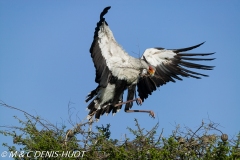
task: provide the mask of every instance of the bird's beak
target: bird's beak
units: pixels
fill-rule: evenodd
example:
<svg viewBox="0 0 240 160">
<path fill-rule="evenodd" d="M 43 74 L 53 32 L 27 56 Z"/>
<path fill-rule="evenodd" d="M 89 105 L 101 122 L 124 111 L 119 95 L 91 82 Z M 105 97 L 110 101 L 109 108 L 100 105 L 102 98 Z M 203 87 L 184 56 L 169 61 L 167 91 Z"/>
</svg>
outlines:
<svg viewBox="0 0 240 160">
<path fill-rule="evenodd" d="M 149 67 L 148 72 L 150 76 L 154 76 L 155 72 L 155 69 L 151 67 Z"/>
</svg>

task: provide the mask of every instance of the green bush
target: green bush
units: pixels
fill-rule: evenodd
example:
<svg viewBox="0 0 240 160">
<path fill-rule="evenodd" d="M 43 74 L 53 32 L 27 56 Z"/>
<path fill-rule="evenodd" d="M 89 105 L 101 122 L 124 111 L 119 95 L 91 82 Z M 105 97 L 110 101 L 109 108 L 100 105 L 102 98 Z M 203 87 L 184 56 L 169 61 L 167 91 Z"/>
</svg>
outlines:
<svg viewBox="0 0 240 160">
<path fill-rule="evenodd" d="M 188 128 L 182 129 L 178 125 L 169 137 L 163 137 L 163 128 L 160 134 L 157 131 L 159 124 L 157 123 L 152 129 L 148 131 L 141 127 L 136 118 L 135 121 L 135 127 L 129 127 L 128 131 L 134 135 L 134 139 L 129 139 L 126 135 L 124 140 L 111 139 L 110 124 L 103 126 L 97 126 L 96 129 L 92 129 L 92 124 L 95 122 L 88 122 L 75 124 L 72 129 L 68 129 L 64 126 L 58 127 L 39 118 L 31 115 L 26 112 L 4 104 L 0 104 L 3 106 L 18 110 L 24 113 L 26 119 L 22 120 L 15 117 L 18 121 L 21 127 L 15 126 L 0 131 L 1 134 L 12 137 L 14 145 L 10 145 L 3 143 L 2 145 L 8 148 L 9 153 L 24 153 L 15 156 L 15 159 L 44 159 L 109 159 L 137 159 L 142 160 L 153 159 L 188 159 L 219 160 L 232 159 L 230 160 L 240 159 L 240 150 L 239 148 L 240 134 L 229 141 L 227 134 L 223 134 L 216 126 L 213 122 L 207 123 L 202 122 L 198 129 L 194 131 Z"/>
</svg>

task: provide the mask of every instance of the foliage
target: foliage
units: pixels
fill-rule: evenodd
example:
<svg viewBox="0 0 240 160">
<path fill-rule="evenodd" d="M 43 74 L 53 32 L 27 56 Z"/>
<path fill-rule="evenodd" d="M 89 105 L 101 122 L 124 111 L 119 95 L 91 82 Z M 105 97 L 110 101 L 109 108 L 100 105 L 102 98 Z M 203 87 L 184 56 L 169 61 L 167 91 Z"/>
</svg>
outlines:
<svg viewBox="0 0 240 160">
<path fill-rule="evenodd" d="M 218 125 L 210 121 L 209 123 L 205 124 L 204 122 L 194 131 L 186 127 L 183 130 L 178 124 L 170 137 L 163 137 L 163 128 L 160 134 L 157 132 L 159 126 L 158 122 L 151 130 L 148 131 L 141 127 L 136 118 L 135 121 L 135 128 L 128 128 L 129 132 L 135 135 L 133 139 L 128 138 L 126 134 L 124 140 L 111 139 L 110 124 L 101 127 L 97 126 L 93 132 L 92 127 L 93 122 L 79 123 L 74 125 L 72 129 L 66 130 L 65 126 L 58 127 L 37 117 L 31 115 L 23 111 L 26 118 L 26 120 L 22 120 L 16 117 L 21 127 L 9 127 L 5 126 L 6 130 L 1 130 L 0 133 L 6 136 L 12 136 L 14 145 L 9 145 L 3 142 L 3 146 L 7 147 L 9 152 L 14 153 L 24 153 L 14 157 L 17 159 L 45 159 L 56 159 L 57 156 L 60 159 L 137 159 L 142 160 L 149 159 L 204 159 L 202 160 L 214 159 L 219 160 L 224 159 L 240 159 L 240 134 L 236 137 L 229 140 L 227 134 L 223 134 L 218 128 L 217 130 Z M 9 108 L 15 108 L 8 105 Z M 6 104 L 0 104 L 6 106 Z"/>
</svg>

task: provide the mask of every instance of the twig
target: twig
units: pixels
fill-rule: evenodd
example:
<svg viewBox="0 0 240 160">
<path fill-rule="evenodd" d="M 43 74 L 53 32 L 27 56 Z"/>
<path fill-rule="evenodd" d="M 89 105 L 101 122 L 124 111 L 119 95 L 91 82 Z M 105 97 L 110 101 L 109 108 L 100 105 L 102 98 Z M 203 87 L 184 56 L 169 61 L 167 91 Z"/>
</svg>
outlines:
<svg viewBox="0 0 240 160">
<path fill-rule="evenodd" d="M 44 124 L 38 119 L 40 118 L 37 118 L 34 116 L 28 113 L 27 112 L 12 106 L 10 106 L 5 103 L 1 100 L 0 103 L 0 105 L 8 108 L 17 110 L 24 113 L 25 114 L 31 117 L 37 121 L 48 130 L 50 131 L 50 129 Z"/>
</svg>

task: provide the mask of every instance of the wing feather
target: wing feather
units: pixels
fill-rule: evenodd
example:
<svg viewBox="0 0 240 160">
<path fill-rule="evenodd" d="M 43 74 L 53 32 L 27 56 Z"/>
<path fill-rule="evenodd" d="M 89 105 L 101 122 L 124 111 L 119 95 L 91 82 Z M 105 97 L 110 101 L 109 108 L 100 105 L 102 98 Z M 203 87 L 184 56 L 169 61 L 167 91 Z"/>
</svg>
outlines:
<svg viewBox="0 0 240 160">
<path fill-rule="evenodd" d="M 186 77 L 190 77 L 195 78 L 200 80 L 201 76 L 207 77 L 209 75 L 207 75 L 190 70 L 187 68 L 194 69 L 211 70 L 215 67 L 213 66 L 204 65 L 200 64 L 190 62 L 192 61 L 210 61 L 216 59 L 214 58 L 199 58 L 196 56 L 208 56 L 213 54 L 215 53 L 181 53 L 183 52 L 191 50 L 196 48 L 202 45 L 204 42 L 197 45 L 190 47 L 179 49 L 170 49 L 172 50 L 161 48 L 152 48 L 146 49 L 142 57 L 145 61 L 156 68 L 154 77 L 147 77 L 149 76 L 140 77 L 138 84 L 137 84 L 139 96 L 143 101 L 155 90 L 156 90 L 156 87 L 159 87 L 165 84 L 170 81 L 175 82 L 175 79 L 181 80 L 183 79 L 178 76 Z M 154 83 L 149 83 L 152 81 Z"/>
<path fill-rule="evenodd" d="M 124 65 L 128 64 L 129 55 L 126 53 L 116 41 L 106 21 L 105 20 L 104 16 L 108 11 L 111 7 L 106 7 L 102 12 L 100 15 L 100 19 L 96 26 L 94 34 L 94 38 L 91 46 L 90 49 L 91 56 L 96 70 L 96 73 L 95 82 L 100 84 L 100 86 L 105 87 L 107 86 L 108 81 L 111 74 L 113 74 L 113 76 L 117 77 L 122 73 L 124 69 Z"/>
</svg>

